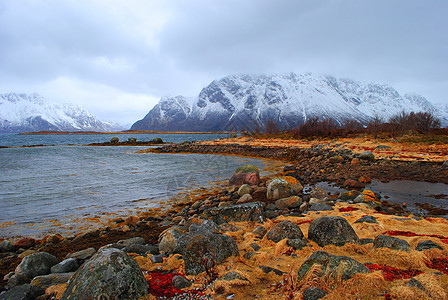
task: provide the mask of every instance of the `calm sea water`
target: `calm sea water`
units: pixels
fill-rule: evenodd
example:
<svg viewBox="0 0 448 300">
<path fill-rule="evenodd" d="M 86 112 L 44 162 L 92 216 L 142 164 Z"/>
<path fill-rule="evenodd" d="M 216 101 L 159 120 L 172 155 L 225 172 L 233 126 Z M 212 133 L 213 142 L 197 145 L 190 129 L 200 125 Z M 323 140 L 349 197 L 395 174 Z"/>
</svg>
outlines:
<svg viewBox="0 0 448 300">
<path fill-rule="evenodd" d="M 183 190 L 210 186 L 212 181 L 229 179 L 237 167 L 248 163 L 257 165 L 263 175 L 268 175 L 281 165 L 273 161 L 214 155 L 184 154 L 139 154 L 135 151 L 148 147 L 100 147 L 66 146 L 71 143 L 85 144 L 91 142 L 106 141 L 110 138 L 103 135 L 69 136 L 62 135 L 42 136 L 19 136 L 3 135 L 9 141 L 14 141 L 15 145 L 46 144 L 58 144 L 61 146 L 25 148 L 8 148 L 0 149 L 0 237 L 29 236 L 41 237 L 49 233 L 60 233 L 67 235 L 74 233 L 81 228 L 91 228 L 110 219 L 112 213 L 123 216 L 163 205 L 164 201 L 173 197 Z M 157 136 L 167 141 L 179 141 L 199 139 L 216 139 L 217 135 L 163 135 L 145 137 L 149 140 Z M 144 137 L 136 136 L 140 141 Z M 73 138 L 79 139 L 73 143 Z"/>
</svg>

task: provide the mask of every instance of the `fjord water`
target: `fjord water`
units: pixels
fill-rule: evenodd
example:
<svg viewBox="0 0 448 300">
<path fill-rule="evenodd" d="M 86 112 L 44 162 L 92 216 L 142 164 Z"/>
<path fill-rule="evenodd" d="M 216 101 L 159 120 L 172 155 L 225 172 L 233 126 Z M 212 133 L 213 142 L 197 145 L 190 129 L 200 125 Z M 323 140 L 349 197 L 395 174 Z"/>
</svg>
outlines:
<svg viewBox="0 0 448 300">
<path fill-rule="evenodd" d="M 175 196 L 182 190 L 210 186 L 210 181 L 227 180 L 238 166 L 249 163 L 257 165 L 265 176 L 278 163 L 257 159 L 250 159 L 226 156 L 194 154 L 160 154 L 146 153 L 140 154 L 135 152 L 148 147 L 101 147 L 60 145 L 47 147 L 5 148 L 0 150 L 0 237 L 27 236 L 41 237 L 49 233 L 61 233 L 65 235 L 75 233 L 82 226 L 92 226 L 96 224 L 85 224 L 89 219 L 93 222 L 109 218 L 111 213 L 124 216 L 151 208 L 163 206 L 162 201 Z M 71 143 L 70 136 L 45 136 L 45 142 L 51 144 L 64 143 L 63 137 L 67 137 L 65 144 Z M 185 135 L 170 137 L 182 140 L 200 139 L 200 135 Z M 88 135 L 87 138 L 96 141 L 103 139 L 103 135 L 95 136 Z M 33 137 L 34 144 L 41 144 L 38 136 L 22 136 Z M 206 135 L 204 139 L 217 137 Z M 161 136 L 165 141 L 171 138 Z"/>
</svg>

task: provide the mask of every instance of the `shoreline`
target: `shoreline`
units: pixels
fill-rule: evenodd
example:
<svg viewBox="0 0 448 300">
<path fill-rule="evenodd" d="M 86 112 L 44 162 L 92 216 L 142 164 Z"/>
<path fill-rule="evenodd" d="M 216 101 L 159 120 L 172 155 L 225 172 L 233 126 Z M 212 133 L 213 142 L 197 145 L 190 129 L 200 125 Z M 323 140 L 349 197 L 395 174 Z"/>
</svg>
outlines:
<svg viewBox="0 0 448 300">
<path fill-rule="evenodd" d="M 144 130 L 124 130 L 126 131 L 111 132 L 107 132 L 85 131 L 42 131 L 30 132 L 16 133 L 19 135 L 89 135 L 102 134 L 106 135 L 115 134 L 229 134 L 233 132 L 227 131 L 215 131 L 199 132 L 177 131 L 166 131 Z"/>
<path fill-rule="evenodd" d="M 358 183 L 361 176 L 375 178 L 380 177 L 380 180 L 393 180 L 399 178 L 423 179 L 420 181 L 442 180 L 447 179 L 445 167 L 440 163 L 416 162 L 376 160 L 372 161 L 361 159 L 358 165 L 351 165 L 352 159 L 344 157 L 337 151 L 318 148 L 301 149 L 277 148 L 258 146 L 234 145 L 224 146 L 199 143 L 182 143 L 175 145 L 168 145 L 147 151 L 159 153 L 203 153 L 227 155 L 239 155 L 252 157 L 277 159 L 293 166 L 287 166 L 277 176 L 296 175 L 303 184 L 311 184 L 332 179 L 342 184 L 352 176 Z M 185 195 L 183 203 L 173 204 L 163 212 L 156 210 L 144 216 L 129 216 L 107 227 L 87 232 L 81 232 L 71 240 L 60 236 L 58 243 L 48 242 L 49 236 L 39 241 L 39 252 L 46 251 L 54 254 L 62 260 L 67 253 L 85 249 L 91 246 L 96 248 L 128 238 L 143 236 L 148 244 L 157 244 L 162 231 L 184 220 L 195 220 L 199 214 L 209 208 L 218 207 L 221 202 L 235 202 L 232 198 L 236 191 L 223 186 L 207 193 L 200 189 L 195 194 L 191 191 L 184 191 Z M 347 203 L 333 203 L 333 212 L 325 212 L 325 214 L 343 215 L 352 222 L 363 214 L 374 215 L 379 221 L 383 220 L 384 224 L 396 230 L 415 229 L 409 222 L 414 219 L 401 208 L 380 203 L 386 211 L 364 207 L 359 204 L 352 204 Z M 296 223 L 306 222 L 300 225 L 305 234 L 309 227 L 308 220 L 318 218 L 319 212 L 302 213 L 295 209 L 279 210 L 279 214 L 263 225 L 269 229 L 282 220 L 292 220 Z M 437 218 L 428 217 L 415 219 L 415 224 L 422 220 L 434 224 L 431 234 L 442 233 L 445 229 L 439 229 L 436 224 L 448 229 L 448 221 Z M 279 245 L 269 244 L 264 238 L 256 242 L 264 245 L 268 256 L 283 257 L 282 251 L 287 249 L 286 245 L 280 250 Z M 1 273 L 3 278 L 7 263 L 10 271 L 21 259 L 17 256 L 5 261 L 2 256 Z M 136 255 L 136 259 L 141 266 L 146 266 L 149 271 L 155 271 L 159 265 L 149 263 L 144 256 Z M 241 286 L 225 286 L 223 295 L 240 290 L 247 295 L 249 287 L 245 284 Z M 362 257 L 346 247 L 339 249 L 329 248 L 330 252 L 347 254 L 357 257 Z M 248 232 L 254 225 L 234 221 L 232 226 L 241 227 Z M 372 227 L 361 227 L 363 237 L 372 236 L 377 230 L 370 232 Z M 272 177 L 262 179 L 259 187 L 265 189 Z M 242 237 L 231 231 L 226 233 L 237 240 L 240 246 Z M 267 204 L 272 203 L 253 194 L 253 201 L 261 201 Z M 394 220 L 394 216 L 406 216 L 406 221 Z M 269 275 L 270 280 L 279 281 L 282 277 Z M 329 195 L 328 204 L 334 202 L 336 195 Z M 173 266 L 167 263 L 162 267 L 174 271 Z M 444 257 L 448 252 L 448 247 L 442 244 Z M 350 172 L 344 165 L 348 165 L 356 170 Z M 342 213 L 348 206 L 355 210 L 347 209 L 348 213 Z M 262 293 L 257 283 L 256 293 Z M 275 295 L 272 299 L 285 299 Z M 280 268 L 285 270 L 286 265 L 282 263 Z M 414 170 L 424 170 L 423 175 Z M 206 280 L 200 276 L 195 281 Z M 305 250 L 293 250 L 296 254 Z M 408 239 L 412 245 L 417 241 Z M 320 249 L 313 244 L 312 249 Z M 371 249 L 369 245 L 361 249 Z M 353 189 L 363 190 L 359 186 Z M 241 265 L 234 270 L 241 270 Z M 388 289 L 393 289 L 388 282 Z M 384 294 L 377 299 L 384 299 Z M 220 273 L 226 271 L 218 268 Z M 243 246 L 244 252 L 249 250 Z M 326 156 L 327 153 L 337 154 Z M 305 253 L 311 253 L 309 248 Z M 233 259 L 232 263 L 238 264 Z M 388 228 L 384 227 L 381 232 Z M 242 273 L 247 274 L 247 270 Z"/>
</svg>

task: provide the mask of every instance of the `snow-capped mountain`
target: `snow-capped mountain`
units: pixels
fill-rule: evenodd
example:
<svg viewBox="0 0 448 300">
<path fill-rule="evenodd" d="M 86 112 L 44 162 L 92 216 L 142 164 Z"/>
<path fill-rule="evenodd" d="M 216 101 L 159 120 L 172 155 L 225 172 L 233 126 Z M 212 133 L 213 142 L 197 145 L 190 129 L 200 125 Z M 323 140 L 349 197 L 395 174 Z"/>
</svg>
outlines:
<svg viewBox="0 0 448 300">
<path fill-rule="evenodd" d="M 427 111 L 440 112 L 424 97 L 416 95 L 401 95 L 391 86 L 374 83 L 365 83 L 344 79 L 338 79 L 328 76 L 312 74 L 297 74 L 292 73 L 284 75 L 233 75 L 214 81 L 202 90 L 197 98 L 188 98 L 181 96 L 162 98 L 158 104 L 141 120 L 134 123 L 131 129 L 140 130 L 179 130 L 202 131 L 254 129 L 257 125 L 263 127 L 269 119 L 273 119 L 283 128 L 293 128 L 299 125 L 311 117 L 331 118 L 341 123 L 347 120 L 355 120 L 365 124 L 374 116 L 379 116 L 386 120 L 392 116 L 404 110 L 408 112 Z M 439 116 L 448 123 L 448 114 L 444 113 Z"/>
<path fill-rule="evenodd" d="M 56 104 L 47 102 L 43 97 L 38 94 L 28 94 L 6 93 L 0 95 L 0 132 L 5 133 L 27 132 L 38 131 L 115 131 L 124 129 L 118 125 L 100 121 L 86 110 L 79 106 L 71 104 Z"/>
</svg>

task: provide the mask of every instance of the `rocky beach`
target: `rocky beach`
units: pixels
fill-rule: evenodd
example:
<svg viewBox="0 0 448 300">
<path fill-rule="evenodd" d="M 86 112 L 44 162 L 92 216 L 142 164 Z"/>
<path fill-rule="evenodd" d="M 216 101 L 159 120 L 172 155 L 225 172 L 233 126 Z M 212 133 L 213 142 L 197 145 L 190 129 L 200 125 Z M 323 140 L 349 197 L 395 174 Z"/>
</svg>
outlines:
<svg viewBox="0 0 448 300">
<path fill-rule="evenodd" d="M 200 189 L 179 195 L 171 207 L 113 220 L 107 227 L 66 237 L 56 234 L 37 240 L 30 237 L 14 241 L 0 241 L 0 268 L 3 290 L 0 299 L 381 299 L 448 299 L 448 228 L 447 211 L 442 208 L 426 206 L 422 215 L 409 212 L 406 204 L 389 203 L 386 196 L 365 187 L 373 180 L 383 181 L 402 180 L 433 182 L 448 184 L 448 153 L 446 145 L 408 145 L 401 142 L 369 139 L 309 140 L 294 140 L 241 137 L 230 139 L 201 142 L 185 142 L 144 150 L 155 153 L 200 153 L 234 155 L 276 159 L 284 162 L 283 171 L 272 177 L 260 177 L 258 169 L 251 165 L 240 166 L 226 184 L 214 189 L 204 190 Z M 330 192 L 315 186 L 319 182 L 331 182 L 346 189 L 340 192 Z M 448 200 L 447 193 L 433 196 Z"/>
</svg>

